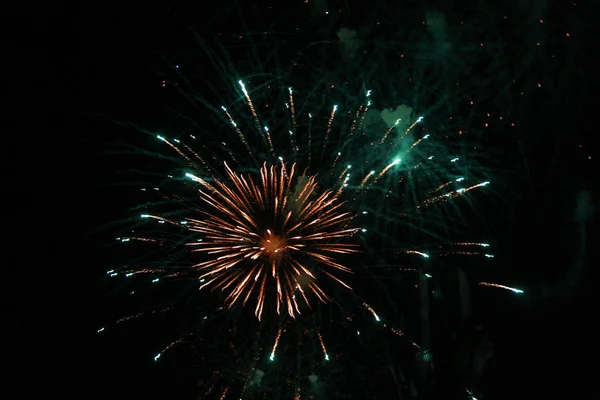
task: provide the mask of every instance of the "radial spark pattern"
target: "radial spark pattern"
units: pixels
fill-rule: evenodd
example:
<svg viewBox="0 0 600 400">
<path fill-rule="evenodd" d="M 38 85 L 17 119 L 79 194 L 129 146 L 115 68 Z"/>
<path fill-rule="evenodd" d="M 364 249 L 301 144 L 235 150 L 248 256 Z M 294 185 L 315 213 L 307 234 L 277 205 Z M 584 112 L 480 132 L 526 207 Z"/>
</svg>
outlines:
<svg viewBox="0 0 600 400">
<path fill-rule="evenodd" d="M 330 379 L 343 379 L 331 365 L 358 351 L 371 355 L 379 347 L 380 340 L 364 321 L 372 321 L 402 340 L 384 352 L 428 353 L 431 344 L 399 320 L 416 318 L 409 309 L 414 300 L 413 288 L 429 293 L 427 280 L 441 278 L 437 265 L 443 256 L 468 255 L 492 261 L 488 243 L 463 238 L 464 216 L 459 199 L 468 199 L 471 211 L 477 199 L 472 194 L 489 185 L 488 176 L 469 155 L 463 143 L 443 126 L 430 122 L 405 105 L 378 111 L 368 89 L 362 97 L 343 92 L 334 101 L 329 92 L 316 99 L 285 84 L 280 87 L 283 99 L 258 80 L 251 85 L 238 80 L 236 99 L 215 107 L 217 126 L 193 133 L 146 132 L 171 149 L 181 168 L 153 187 L 140 187 L 142 193 L 154 197 L 135 209 L 144 213 L 116 239 L 142 251 L 140 257 L 106 274 L 153 287 L 146 293 L 156 303 L 162 294 L 168 305 L 120 318 L 119 323 L 169 311 L 183 312 L 193 333 L 169 339 L 153 357 L 156 362 L 168 351 L 188 341 L 197 348 L 204 371 L 212 371 L 201 390 L 206 398 L 213 395 L 255 398 L 270 384 L 290 398 L 317 391 L 317 371 Z M 233 349 L 237 354 L 233 363 L 216 361 Z M 169 290 L 183 289 L 174 303 Z M 208 343 L 218 329 L 226 334 Z M 135 290 L 128 293 L 136 300 L 144 295 Z M 308 384 L 300 379 L 308 375 L 314 378 Z M 376 365 L 364 365 L 364 370 L 372 370 Z"/>
<path fill-rule="evenodd" d="M 333 271 L 352 272 L 328 254 L 355 253 L 354 244 L 338 242 L 351 236 L 358 229 L 344 229 L 340 227 L 352 218 L 348 212 L 340 212 L 344 202 L 338 201 L 338 195 L 330 190 L 319 195 L 316 191 L 315 177 L 302 175 L 296 179 L 296 164 L 288 171 L 285 164 L 268 167 L 266 162 L 260 170 L 260 183 L 255 183 L 251 176 L 236 175 L 225 163 L 226 171 L 232 185 L 228 186 L 216 179 L 214 185 L 192 174 L 187 175 L 202 186 L 200 197 L 213 210 L 200 212 L 204 219 L 188 219 L 190 230 L 204 234 L 205 241 L 188 243 L 195 247 L 194 251 L 208 254 L 210 259 L 193 266 L 204 273 L 199 277 L 208 279 L 201 287 L 209 286 L 228 292 L 226 301 L 230 307 L 240 299 L 244 304 L 257 292 L 255 312 L 257 318 L 261 318 L 270 288 L 274 288 L 277 314 L 283 304 L 292 318 L 299 313 L 301 302 L 310 307 L 307 291 L 323 303 L 329 298 L 316 282 L 316 274 L 322 273 L 350 290 L 348 285 L 334 275 Z"/>
</svg>

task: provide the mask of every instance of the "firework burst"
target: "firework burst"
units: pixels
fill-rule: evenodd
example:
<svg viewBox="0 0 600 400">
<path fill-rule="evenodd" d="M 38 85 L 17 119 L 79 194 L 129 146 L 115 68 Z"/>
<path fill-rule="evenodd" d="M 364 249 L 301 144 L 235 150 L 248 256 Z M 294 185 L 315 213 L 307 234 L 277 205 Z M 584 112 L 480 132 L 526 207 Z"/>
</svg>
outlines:
<svg viewBox="0 0 600 400">
<path fill-rule="evenodd" d="M 187 164 L 178 178 L 168 175 L 172 191 L 159 187 L 147 190 L 162 197 L 162 201 L 144 204 L 143 227 L 138 219 L 132 233 L 118 237 L 119 241 L 147 246 L 158 244 L 166 253 L 162 263 L 156 253 L 122 268 L 109 271 L 109 276 L 149 276 L 152 285 L 182 279 L 193 290 L 200 289 L 200 299 L 215 299 L 202 307 L 204 316 L 194 330 L 210 329 L 221 319 L 231 334 L 218 343 L 241 354 L 228 369 L 214 359 L 218 353 L 213 344 L 200 357 L 210 370 L 215 370 L 203 388 L 204 396 L 256 395 L 269 383 L 294 398 L 318 389 L 316 371 L 343 359 L 340 347 L 356 349 L 368 335 L 358 321 L 371 320 L 414 350 L 429 354 L 429 344 L 397 323 L 398 309 L 384 306 L 399 301 L 392 288 L 382 287 L 382 282 L 414 281 L 411 286 L 427 288 L 426 280 L 433 277 L 420 261 L 460 254 L 491 259 L 487 243 L 450 239 L 460 229 L 450 213 L 458 207 L 456 201 L 490 184 L 467 169 L 447 140 L 447 132 L 435 132 L 406 105 L 378 113 L 372 102 L 372 92 L 367 90 L 363 98 L 325 106 L 304 104 L 293 89 L 284 85 L 285 100 L 266 110 L 260 106 L 269 103 L 271 94 L 239 81 L 239 99 L 216 110 L 223 125 L 235 139 L 210 143 L 191 134 L 172 137 L 149 131 Z M 154 353 L 154 361 L 187 339 L 179 336 Z M 253 326 L 257 337 L 251 344 L 240 332 Z M 144 317 L 148 312 L 118 319 L 117 323 Z M 378 258 L 377 273 L 364 260 Z M 419 245 L 427 237 L 438 239 L 434 244 Z M 311 376 L 310 385 L 301 382 L 300 376 Z M 316 307 L 321 303 L 334 303 L 337 307 Z M 256 318 L 243 311 L 251 307 Z M 504 287 L 497 284 L 480 283 L 484 286 Z M 374 338 L 368 348 L 379 346 Z M 246 325 L 258 318 L 258 325 Z M 349 257 L 360 251 L 361 257 Z"/>
<path fill-rule="evenodd" d="M 255 313 L 260 321 L 269 289 L 275 287 L 276 308 L 278 315 L 283 304 L 291 318 L 300 313 L 299 297 L 310 308 L 307 292 L 312 293 L 320 302 L 326 302 L 328 297 L 318 283 L 312 264 L 319 265 L 318 271 L 349 289 L 348 285 L 331 273 L 326 268 L 348 273 L 352 271 L 327 254 L 348 254 L 356 251 L 356 245 L 338 242 L 351 236 L 358 229 L 338 229 L 352 218 L 349 212 L 339 212 L 343 204 L 331 189 L 317 196 L 315 177 L 303 175 L 296 179 L 296 164 L 288 171 L 285 164 L 268 167 L 266 162 L 260 170 L 260 183 L 255 183 L 251 176 L 236 175 L 226 163 L 225 168 L 232 188 L 217 180 L 212 184 L 194 175 L 187 175 L 206 189 L 200 191 L 200 198 L 212 208 L 211 212 L 199 211 L 204 219 L 188 219 L 190 230 L 204 235 L 205 240 L 201 242 L 191 242 L 195 252 L 203 252 L 214 258 L 191 267 L 202 273 L 199 278 L 209 280 L 200 287 L 211 286 L 228 292 L 226 301 L 230 307 L 242 298 L 244 306 L 253 293 L 257 293 Z"/>
<path fill-rule="evenodd" d="M 424 117 L 414 117 L 410 108 L 405 106 L 379 113 L 373 109 L 371 93 L 368 89 L 357 107 L 343 110 L 335 103 L 329 109 L 299 114 L 294 89 L 287 87 L 285 106 L 273 111 L 272 121 L 280 121 L 276 129 L 270 129 L 265 125 L 246 85 L 240 79 L 241 99 L 249 113 L 229 111 L 229 107 L 221 107 L 222 115 L 233 129 L 239 145 L 222 143 L 221 151 L 202 145 L 202 152 L 197 151 L 182 138 L 168 139 L 161 135 L 156 135 L 195 171 L 184 173 L 188 181 L 194 182 L 194 198 L 186 209 L 162 213 L 142 214 L 143 218 L 181 229 L 178 240 L 169 242 L 164 235 L 128 235 L 118 240 L 157 243 L 180 251 L 188 247 L 195 256 L 175 271 L 141 265 L 120 269 L 126 275 L 153 275 L 153 283 L 163 279 L 188 277 L 201 281 L 200 289 L 222 290 L 227 308 L 254 301 L 254 314 L 260 321 L 266 309 L 294 317 L 315 302 L 329 302 L 331 298 L 324 284 L 328 280 L 346 289 L 351 289 L 342 275 L 354 272 L 343 259 L 346 255 L 359 251 L 358 245 L 349 240 L 357 233 L 365 248 L 367 227 L 375 227 L 379 248 L 388 239 L 397 244 L 401 229 L 412 228 L 410 218 L 418 216 L 419 224 L 431 223 L 430 231 L 447 224 L 440 204 L 450 202 L 490 183 L 486 180 L 464 185 L 464 181 L 474 178 L 462 176 L 459 158 L 449 154 L 445 146 L 432 143 L 431 134 L 420 128 Z M 418 255 L 425 258 L 457 253 L 408 243 L 392 249 L 394 254 Z M 168 204 L 176 204 L 193 196 L 178 194 L 162 195 Z M 306 167 L 299 173 L 295 162 L 289 169 L 283 158 L 292 158 Z M 263 142 L 264 153 L 248 139 L 251 135 Z M 288 121 L 287 135 L 281 135 L 281 121 Z M 256 170 L 257 156 L 269 160 Z M 359 304 L 375 316 L 375 311 L 360 299 Z M 254 172 L 245 176 L 234 171 L 245 169 Z M 326 190 L 319 190 L 317 184 L 324 186 Z M 320 127 L 314 120 L 323 120 Z M 236 116 L 245 120 L 241 125 Z"/>
<path fill-rule="evenodd" d="M 133 143 L 127 142 L 128 170 L 137 170 L 128 182 L 132 196 L 140 196 L 132 217 L 117 236 L 124 262 L 111 261 L 106 279 L 124 289 L 109 320 L 119 324 L 144 318 L 142 333 L 156 341 L 144 350 L 147 361 L 166 365 L 177 356 L 178 348 L 197 355 L 200 398 L 380 398 L 401 389 L 387 386 L 382 377 L 391 371 L 395 382 L 398 364 L 410 364 L 419 348 L 425 360 L 432 344 L 420 330 L 429 311 L 420 304 L 447 299 L 443 282 L 457 255 L 473 259 L 473 279 L 480 263 L 496 263 L 488 232 L 477 225 L 481 192 L 490 192 L 488 172 L 477 161 L 493 162 L 493 154 L 477 138 L 514 128 L 514 114 L 505 108 L 495 109 L 486 100 L 499 95 L 489 87 L 509 87 L 512 81 L 494 85 L 473 72 L 475 50 L 466 52 L 449 32 L 466 32 L 470 23 L 446 32 L 444 20 L 428 14 L 425 25 L 434 39 L 424 38 L 422 14 L 408 22 L 406 5 L 402 5 L 402 20 L 379 21 L 367 37 L 361 32 L 338 32 L 340 43 L 331 40 L 331 22 L 322 21 L 313 29 L 298 28 L 290 17 L 299 11 L 286 2 L 277 31 L 271 6 L 267 18 L 255 18 L 256 5 L 252 4 L 252 27 L 231 35 L 221 31 L 239 16 L 223 11 L 214 21 L 216 45 L 197 32 L 202 52 L 162 59 L 172 65 L 157 84 L 176 116 L 159 122 L 163 129 L 136 128 L 150 139 L 131 151 Z M 478 55 L 486 51 L 493 57 L 482 66 L 501 59 L 486 34 L 487 43 L 475 46 Z M 146 322 L 168 321 L 165 338 L 157 328 L 148 336 Z M 479 286 L 521 293 L 518 289 L 494 283 L 479 282 Z M 99 336 L 112 335 L 111 322 L 98 327 Z M 174 91 L 185 101 L 170 103 Z M 147 118 L 143 126 L 158 126 Z M 139 163 L 132 157 L 150 156 Z"/>
<path fill-rule="evenodd" d="M 168 175 L 173 191 L 156 187 L 148 191 L 159 194 L 164 200 L 143 205 L 142 219 L 159 224 L 158 232 L 149 224 L 135 226 L 136 233 L 119 237 L 119 242 L 138 242 L 140 246 L 159 244 L 167 254 L 161 263 L 156 253 L 108 273 L 112 276 L 150 276 L 152 284 L 180 279 L 201 292 L 201 298 L 209 298 L 207 291 L 216 292 L 217 303 L 208 303 L 198 331 L 224 315 L 232 337 L 226 347 L 247 352 L 245 358 L 236 360 L 235 378 L 226 377 L 224 371 L 214 373 L 204 395 L 218 389 L 222 395 L 260 390 L 262 377 L 256 378 L 257 367 L 270 369 L 260 362 L 277 363 L 284 373 L 277 378 L 287 394 L 306 390 L 297 377 L 311 374 L 322 364 L 341 359 L 341 342 L 353 347 L 364 338 L 355 319 L 359 314 L 380 325 L 414 349 L 426 349 L 427 345 L 394 323 L 399 308 L 385 309 L 378 296 L 395 305 L 394 288 L 379 290 L 368 283 L 399 282 L 417 278 L 427 291 L 426 279 L 432 278 L 419 260 L 429 260 L 456 254 L 492 259 L 494 255 L 470 249 L 490 245 L 473 241 L 458 242 L 449 238 L 460 229 L 455 216 L 461 216 L 456 200 L 488 185 L 460 161 L 460 147 L 452 148 L 446 132 L 435 132 L 406 105 L 380 112 L 375 109 L 369 89 L 360 100 L 346 98 L 343 105 L 303 104 L 291 87 L 283 86 L 286 100 L 271 102 L 267 119 L 264 106 L 272 99 L 269 92 L 238 81 L 238 100 L 217 109 L 222 129 L 227 129 L 235 140 L 224 141 L 220 131 L 217 144 L 191 134 L 171 138 L 149 131 L 185 162 L 184 180 Z M 250 345 L 238 334 L 240 310 L 249 303 L 260 323 L 254 326 L 260 337 Z M 329 321 L 357 333 L 341 339 Z M 153 357 L 157 362 L 161 355 L 184 342 L 178 337 Z M 316 310 L 318 303 L 334 303 L 337 307 L 320 308 L 306 316 L 305 308 Z M 380 265 L 364 264 L 365 257 L 380 260 Z M 296 360 L 292 361 L 283 354 L 295 348 Z M 140 318 L 149 313 L 138 313 L 117 322 Z M 428 236 L 437 243 L 418 245 Z M 348 285 L 353 273 L 360 285 Z M 348 257 L 355 252 L 364 253 L 358 258 Z M 288 316 L 304 322 L 292 324 Z M 283 159 L 295 161 L 288 166 Z"/>
</svg>

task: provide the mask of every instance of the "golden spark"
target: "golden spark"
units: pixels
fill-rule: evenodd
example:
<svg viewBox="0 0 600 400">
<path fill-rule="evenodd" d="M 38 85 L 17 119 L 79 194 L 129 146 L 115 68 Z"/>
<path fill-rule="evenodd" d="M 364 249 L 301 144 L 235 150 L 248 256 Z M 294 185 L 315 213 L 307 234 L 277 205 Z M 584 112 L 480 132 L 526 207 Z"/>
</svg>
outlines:
<svg viewBox="0 0 600 400">
<path fill-rule="evenodd" d="M 316 177 L 303 175 L 295 179 L 295 164 L 287 171 L 285 164 L 268 167 L 265 162 L 260 170 L 260 182 L 254 183 L 252 176 L 237 175 L 225 164 L 226 173 L 230 181 L 230 186 L 215 178 L 213 184 L 193 175 L 187 175 L 201 185 L 200 198 L 208 205 L 212 212 L 202 211 L 203 219 L 188 219 L 190 230 L 204 234 L 203 241 L 188 244 L 196 247 L 193 251 L 210 255 L 211 259 L 192 266 L 203 273 L 198 278 L 207 278 L 201 289 L 207 286 L 229 292 L 225 302 L 230 309 L 241 297 L 244 306 L 255 293 L 256 301 L 255 314 L 260 321 L 268 293 L 276 299 L 276 308 L 278 315 L 283 305 L 291 317 L 300 313 L 299 297 L 310 308 L 309 295 L 314 295 L 319 302 L 326 302 L 329 298 L 317 281 L 326 276 L 345 287 L 351 289 L 347 284 L 333 274 L 337 271 L 352 273 L 351 269 L 339 263 L 335 256 L 357 252 L 356 245 L 342 242 L 354 234 L 359 229 L 344 229 L 340 227 L 352 219 L 350 213 L 340 211 L 344 204 L 335 192 L 329 190 L 318 195 Z"/>
</svg>

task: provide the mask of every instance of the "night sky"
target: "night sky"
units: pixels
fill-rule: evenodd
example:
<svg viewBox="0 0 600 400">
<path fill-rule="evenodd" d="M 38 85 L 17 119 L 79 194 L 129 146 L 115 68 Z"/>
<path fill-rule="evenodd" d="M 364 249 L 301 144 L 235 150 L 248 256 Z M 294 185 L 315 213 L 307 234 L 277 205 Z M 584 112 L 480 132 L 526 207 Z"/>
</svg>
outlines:
<svg viewBox="0 0 600 400">
<path fill-rule="evenodd" d="M 117 171 L 136 169 L 156 170 L 163 166 L 138 163 L 136 156 L 113 155 L 115 142 L 158 151 L 157 142 L 116 121 L 130 121 L 150 131 L 177 136 L 179 111 L 190 110 L 173 85 L 179 81 L 174 65 L 186 76 L 200 75 L 193 87 L 208 100 L 216 100 L 208 86 L 220 84 L 206 49 L 230 55 L 240 75 L 250 76 L 254 69 L 304 73 L 306 64 L 325 71 L 322 82 L 351 80 L 376 85 L 374 101 L 386 107 L 405 102 L 424 107 L 446 102 L 437 113 L 458 115 L 486 151 L 495 193 L 477 208 L 485 223 L 473 223 L 473 235 L 485 233 L 493 241 L 495 258 L 479 280 L 504 283 L 524 289 L 525 295 L 513 296 L 492 290 L 475 292 L 473 324 L 480 324 L 494 337 L 495 355 L 484 375 L 484 399 L 560 397 L 575 399 L 593 397 L 596 348 L 592 270 L 597 216 L 584 218 L 586 248 L 582 272 L 571 286 L 573 264 L 581 247 L 577 215 L 599 203 L 595 172 L 599 156 L 594 142 L 598 79 L 598 36 L 592 27 L 593 1 L 432 1 L 425 6 L 417 2 L 348 2 L 288 0 L 284 2 L 241 1 L 191 5 L 162 2 L 126 6 L 106 3 L 55 6 L 33 14 L 13 12 L 34 37 L 14 46 L 18 61 L 7 84 L 16 94 L 17 112 L 8 120 L 21 126 L 18 149 L 10 150 L 11 170 L 23 170 L 22 162 L 31 166 L 17 188 L 26 194 L 30 225 L 42 226 L 47 239 L 36 251 L 61 266 L 60 308 L 66 311 L 59 321 L 43 317 L 64 328 L 62 340 L 75 347 L 68 369 L 77 369 L 75 385 L 67 377 L 56 386 L 77 392 L 79 397 L 201 399 L 203 371 L 192 350 L 182 347 L 162 363 L 151 360 L 157 349 L 174 339 L 169 330 L 179 332 L 188 307 L 162 319 L 158 325 L 149 321 L 135 322 L 101 336 L 95 331 L 113 318 L 144 310 L 149 305 L 121 301 L 116 288 L 106 278 L 106 271 L 130 257 L 126 250 L 116 258 L 113 246 L 117 221 L 133 216 L 130 208 L 146 200 Z M 306 45 L 320 42 L 339 43 L 339 27 L 355 29 L 366 56 L 351 54 L 349 60 L 326 57 L 326 51 L 309 48 L 296 71 L 293 60 Z M 399 99 L 388 83 L 405 75 L 428 84 L 460 76 L 460 90 L 444 84 L 420 97 Z M 450 50 L 446 53 L 426 42 L 425 20 L 433 15 L 445 15 Z M 440 359 L 452 352 L 452 343 L 444 335 L 434 336 Z M 17 350 L 9 358 L 21 367 L 31 359 Z M 20 326 L 31 332 L 41 328 L 16 313 Z M 274 38 L 251 41 L 249 32 L 270 32 Z M 51 313 L 43 302 L 26 308 L 38 314 Z M 435 398 L 464 398 L 449 392 L 437 392 Z M 371 393 L 375 399 L 401 398 L 394 394 Z M 223 355 L 222 365 L 233 365 L 234 353 Z M 370 383 L 387 379 L 361 371 Z M 23 239 L 28 241 L 39 234 L 29 231 Z M 438 377 L 440 387 L 453 378 Z M 357 351 L 354 360 L 369 356 Z M 17 277 L 31 280 L 27 272 Z"/>
</svg>

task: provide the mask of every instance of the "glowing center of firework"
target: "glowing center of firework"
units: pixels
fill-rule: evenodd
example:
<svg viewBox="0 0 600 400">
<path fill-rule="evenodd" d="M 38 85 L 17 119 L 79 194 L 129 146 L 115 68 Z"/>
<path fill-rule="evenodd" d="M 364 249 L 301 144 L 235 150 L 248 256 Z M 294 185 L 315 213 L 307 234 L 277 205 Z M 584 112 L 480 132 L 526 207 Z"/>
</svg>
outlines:
<svg viewBox="0 0 600 400">
<path fill-rule="evenodd" d="M 285 239 L 279 236 L 274 234 L 268 229 L 262 240 L 261 244 L 261 248 L 265 256 L 271 259 L 275 259 L 281 257 L 286 247 L 286 243 Z"/>
</svg>

